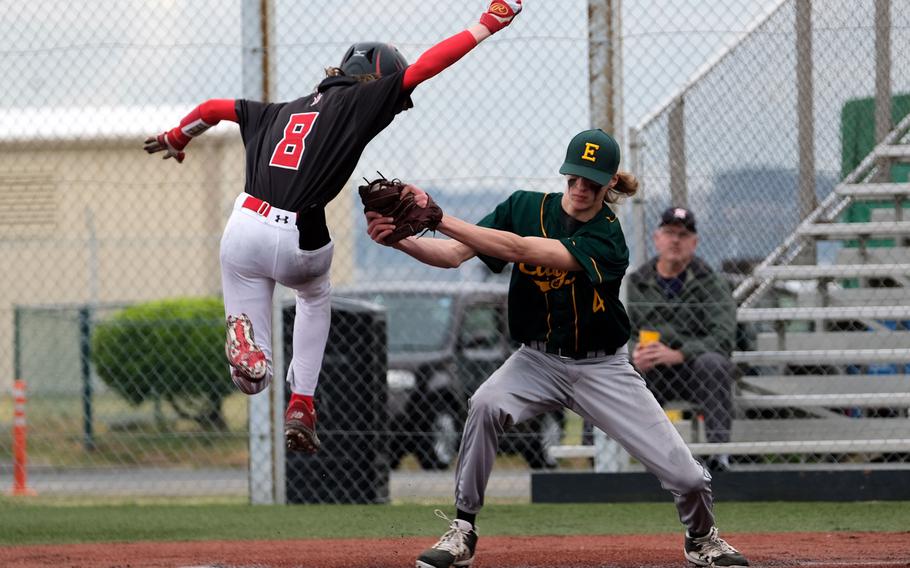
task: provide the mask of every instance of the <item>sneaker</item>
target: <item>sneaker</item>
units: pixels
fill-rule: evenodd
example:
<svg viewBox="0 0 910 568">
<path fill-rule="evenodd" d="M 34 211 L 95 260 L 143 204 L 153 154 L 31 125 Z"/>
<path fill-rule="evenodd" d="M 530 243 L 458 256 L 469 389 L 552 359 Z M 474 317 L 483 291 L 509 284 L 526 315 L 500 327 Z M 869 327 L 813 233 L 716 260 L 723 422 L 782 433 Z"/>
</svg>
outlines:
<svg viewBox="0 0 910 568">
<path fill-rule="evenodd" d="M 697 566 L 722 567 L 745 567 L 749 566 L 748 560 L 734 548 L 718 536 L 718 531 L 716 527 L 712 527 L 704 537 L 691 537 L 687 530 L 685 541 L 685 557 L 691 563 Z"/>
<path fill-rule="evenodd" d="M 254 382 L 262 381 L 267 374 L 268 362 L 264 353 L 254 340 L 252 322 L 245 313 L 238 316 L 227 316 L 227 335 L 225 347 L 226 355 L 231 366 L 235 368 L 239 373 L 249 381 Z"/>
<path fill-rule="evenodd" d="M 269 386 L 271 379 L 269 375 L 263 380 L 255 382 L 251 381 L 246 378 L 236 369 L 232 367 L 231 372 L 231 378 L 236 387 L 245 394 L 250 395 L 254 395 L 266 389 Z"/>
<path fill-rule="evenodd" d="M 316 412 L 301 401 L 292 401 L 287 408 L 285 415 L 285 436 L 287 449 L 293 451 L 302 451 L 308 453 L 315 453 L 320 448 L 320 442 L 315 430 L 316 420 Z"/>
<path fill-rule="evenodd" d="M 439 568 L 462 567 L 470 566 L 473 561 L 478 537 L 471 523 L 460 519 L 450 520 L 442 511 L 436 510 L 435 515 L 451 523 L 449 529 L 434 546 L 424 551 L 418 558 L 416 562 L 416 568 Z"/>
</svg>

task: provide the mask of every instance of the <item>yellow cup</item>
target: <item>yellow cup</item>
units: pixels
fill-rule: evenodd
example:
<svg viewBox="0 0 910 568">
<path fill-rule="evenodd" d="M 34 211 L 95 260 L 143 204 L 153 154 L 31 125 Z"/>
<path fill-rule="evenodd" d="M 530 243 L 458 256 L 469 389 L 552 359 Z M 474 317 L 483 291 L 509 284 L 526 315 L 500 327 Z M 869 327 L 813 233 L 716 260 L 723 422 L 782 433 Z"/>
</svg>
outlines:
<svg viewBox="0 0 910 568">
<path fill-rule="evenodd" d="M 683 414 L 682 410 L 676 409 L 665 409 L 665 412 L 672 423 L 681 422 L 683 419 Z"/>
<path fill-rule="evenodd" d="M 642 329 L 639 334 L 639 341 L 640 345 L 644 346 L 653 343 L 659 342 L 661 336 L 660 332 L 652 330 L 648 330 Z"/>
</svg>

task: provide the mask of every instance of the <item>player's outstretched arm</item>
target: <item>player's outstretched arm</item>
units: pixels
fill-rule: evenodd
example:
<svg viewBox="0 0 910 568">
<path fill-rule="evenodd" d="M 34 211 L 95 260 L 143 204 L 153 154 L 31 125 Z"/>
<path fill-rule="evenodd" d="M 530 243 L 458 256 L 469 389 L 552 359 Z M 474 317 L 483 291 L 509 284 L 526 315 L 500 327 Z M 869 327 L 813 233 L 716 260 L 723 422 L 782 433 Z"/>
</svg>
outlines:
<svg viewBox="0 0 910 568">
<path fill-rule="evenodd" d="M 222 120 L 238 121 L 234 99 L 211 99 L 199 105 L 183 118 L 178 126 L 168 131 L 146 138 L 143 149 L 150 154 L 165 151 L 163 159 L 174 158 L 181 164 L 185 157 L 184 149 L 192 138 L 200 135 Z"/>
<path fill-rule="evenodd" d="M 474 251 L 467 246 L 455 240 L 445 239 L 409 237 L 399 241 L 391 246 L 428 265 L 441 268 L 456 268 L 475 255 Z M 367 211 L 365 215 L 368 222 L 367 232 L 371 239 L 380 244 L 385 244 L 385 238 L 391 234 L 395 227 L 391 217 L 384 217 L 377 212 Z"/>
<path fill-rule="evenodd" d="M 444 40 L 427 50 L 411 65 L 405 71 L 402 86 L 406 91 L 412 89 L 424 81 L 436 75 L 456 62 L 486 38 L 508 26 L 522 9 L 522 0 L 493 0 L 480 18 L 478 22 L 462 32 Z"/>
<path fill-rule="evenodd" d="M 562 243 L 557 239 L 527 236 L 525 237 L 506 231 L 478 226 L 445 214 L 438 227 L 440 232 L 469 247 L 477 253 L 516 263 L 522 262 L 561 270 L 576 271 L 582 270 L 581 265 Z"/>
</svg>

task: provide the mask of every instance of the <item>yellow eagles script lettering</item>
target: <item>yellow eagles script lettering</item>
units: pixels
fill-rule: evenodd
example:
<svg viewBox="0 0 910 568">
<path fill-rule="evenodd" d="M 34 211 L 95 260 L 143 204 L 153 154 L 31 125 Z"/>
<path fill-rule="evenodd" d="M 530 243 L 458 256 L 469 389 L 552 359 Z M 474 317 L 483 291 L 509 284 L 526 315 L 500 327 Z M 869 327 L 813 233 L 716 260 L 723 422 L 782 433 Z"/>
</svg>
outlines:
<svg viewBox="0 0 910 568">
<path fill-rule="evenodd" d="M 535 283 L 543 293 L 553 290 L 558 289 L 575 281 L 576 276 L 570 276 L 568 271 L 550 268 L 528 265 L 524 263 L 519 263 L 519 270 L 523 273 L 531 276 Z"/>
<path fill-rule="evenodd" d="M 585 144 L 585 148 L 584 152 L 581 157 L 581 159 L 586 160 L 593 162 L 596 162 L 595 152 L 600 149 L 600 145 L 589 142 Z"/>
</svg>

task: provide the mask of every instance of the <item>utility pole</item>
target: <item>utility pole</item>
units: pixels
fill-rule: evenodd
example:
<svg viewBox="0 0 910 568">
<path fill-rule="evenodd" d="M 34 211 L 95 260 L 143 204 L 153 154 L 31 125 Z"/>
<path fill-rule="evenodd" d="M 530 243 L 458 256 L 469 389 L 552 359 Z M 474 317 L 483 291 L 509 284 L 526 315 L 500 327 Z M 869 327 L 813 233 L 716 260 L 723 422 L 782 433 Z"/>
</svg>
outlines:
<svg viewBox="0 0 910 568">
<path fill-rule="evenodd" d="M 591 127 L 600 128 L 609 133 L 623 146 L 622 77 L 621 4 L 621 0 L 588 0 L 589 75 L 590 97 L 589 95 Z"/>
</svg>

